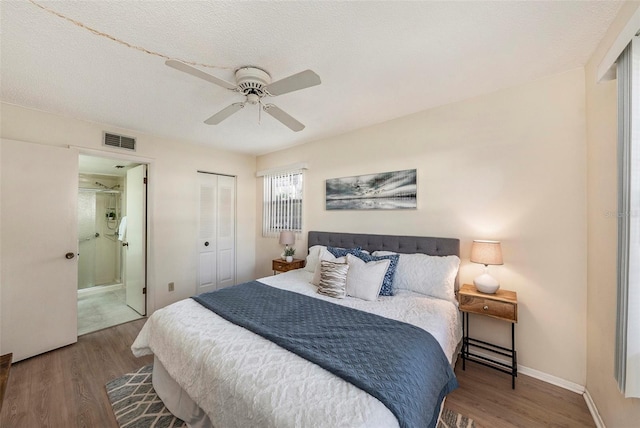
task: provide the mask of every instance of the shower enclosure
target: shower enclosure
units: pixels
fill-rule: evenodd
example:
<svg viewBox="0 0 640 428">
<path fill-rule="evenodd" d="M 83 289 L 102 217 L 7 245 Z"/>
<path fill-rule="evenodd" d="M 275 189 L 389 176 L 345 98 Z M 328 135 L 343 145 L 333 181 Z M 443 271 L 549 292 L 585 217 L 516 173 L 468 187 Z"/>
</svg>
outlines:
<svg viewBox="0 0 640 428">
<path fill-rule="evenodd" d="M 78 290 L 88 291 L 97 286 L 103 288 L 107 286 L 119 287 L 122 283 L 122 274 L 121 245 L 118 234 L 123 212 L 123 182 L 122 178 L 115 177 L 81 174 L 78 199 L 78 236 L 79 240 L 78 277 Z"/>
</svg>

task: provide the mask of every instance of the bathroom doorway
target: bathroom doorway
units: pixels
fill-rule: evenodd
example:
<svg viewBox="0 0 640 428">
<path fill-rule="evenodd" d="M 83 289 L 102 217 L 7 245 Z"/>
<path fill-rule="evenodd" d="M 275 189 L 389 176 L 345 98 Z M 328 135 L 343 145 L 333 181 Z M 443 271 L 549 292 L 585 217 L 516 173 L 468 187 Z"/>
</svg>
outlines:
<svg viewBox="0 0 640 428">
<path fill-rule="evenodd" d="M 146 295 L 132 296 L 133 292 L 145 293 L 146 258 L 145 254 L 146 206 L 146 165 L 120 159 L 80 154 L 79 159 L 78 217 L 78 336 L 137 319 L 146 314 Z M 134 183 L 130 177 L 137 177 L 143 173 L 144 183 Z M 127 227 L 129 223 L 136 223 L 136 228 Z M 138 257 L 131 258 L 130 253 L 136 253 Z"/>
</svg>

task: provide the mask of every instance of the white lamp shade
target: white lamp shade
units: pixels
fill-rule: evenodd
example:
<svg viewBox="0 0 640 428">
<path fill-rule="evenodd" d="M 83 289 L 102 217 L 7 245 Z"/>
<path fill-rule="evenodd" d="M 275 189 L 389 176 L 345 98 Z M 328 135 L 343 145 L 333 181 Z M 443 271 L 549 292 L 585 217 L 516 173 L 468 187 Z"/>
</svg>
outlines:
<svg viewBox="0 0 640 428">
<path fill-rule="evenodd" d="M 501 245 L 499 241 L 474 240 L 472 245 L 470 258 L 471 262 L 487 265 L 502 265 L 503 263 Z"/>
<path fill-rule="evenodd" d="M 281 231 L 280 233 L 279 240 L 279 244 L 284 245 L 291 245 L 295 243 L 295 235 L 293 231 Z"/>
</svg>

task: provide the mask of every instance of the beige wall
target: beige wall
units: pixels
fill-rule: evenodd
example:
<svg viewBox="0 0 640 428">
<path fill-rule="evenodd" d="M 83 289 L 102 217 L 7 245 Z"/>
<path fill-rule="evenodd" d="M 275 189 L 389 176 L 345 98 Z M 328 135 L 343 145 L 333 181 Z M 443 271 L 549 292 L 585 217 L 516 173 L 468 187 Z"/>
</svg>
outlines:
<svg viewBox="0 0 640 428">
<path fill-rule="evenodd" d="M 306 173 L 304 224 L 305 231 L 312 230 L 459 237 L 462 243 L 461 281 L 468 282 L 483 271 L 481 265 L 469 263 L 469 252 L 472 239 L 497 239 L 502 241 L 505 265 L 490 268 L 505 288 L 516 291 L 519 297 L 519 322 L 516 330 L 519 364 L 583 385 L 586 379 L 586 171 L 584 72 L 581 68 L 565 73 L 477 98 L 404 117 L 350 133 L 258 157 L 257 170 L 300 162 L 309 162 L 309 169 Z M 418 173 L 418 209 L 406 211 L 325 211 L 324 206 L 324 181 L 330 178 L 405 169 L 416 168 Z M 257 224 L 257 274 L 270 274 L 270 260 L 282 252 L 276 238 L 261 238 L 261 225 Z M 510 327 L 499 321 L 475 318 L 471 327 L 475 335 L 508 344 Z M 305 242 L 297 241 L 298 254 L 305 253 Z M 258 206 L 261 199 L 261 179 L 256 185 Z"/>
<path fill-rule="evenodd" d="M 201 170 L 237 176 L 237 282 L 254 279 L 255 251 L 256 196 L 255 191 L 255 157 L 227 152 L 179 141 L 172 141 L 104 125 L 77 120 L 6 104 L 2 104 L 0 130 L 0 138 L 60 146 L 72 145 L 84 148 L 104 151 L 106 157 L 109 153 L 130 154 L 152 159 L 150 167 L 149 202 L 150 231 L 149 264 L 149 303 L 152 308 L 159 308 L 173 302 L 190 296 L 195 292 L 197 258 L 196 249 L 198 202 L 197 171 Z M 138 145 L 136 153 L 108 148 L 101 145 L 102 131 L 107 131 L 136 137 Z M 175 291 L 169 294 L 167 282 L 175 282 Z"/>
<path fill-rule="evenodd" d="M 596 70 L 602 58 L 633 13 L 637 10 L 640 2 L 629 2 L 623 6 L 620 13 L 586 67 L 587 135 L 588 157 L 588 263 L 587 388 L 595 403 L 606 426 L 611 427 L 627 427 L 636 426 L 640 420 L 640 399 L 625 399 L 619 391 L 613 376 L 614 370 L 615 325 L 616 315 L 616 280 L 617 218 L 606 213 L 617 213 L 617 109 L 616 80 L 596 84 Z"/>
</svg>

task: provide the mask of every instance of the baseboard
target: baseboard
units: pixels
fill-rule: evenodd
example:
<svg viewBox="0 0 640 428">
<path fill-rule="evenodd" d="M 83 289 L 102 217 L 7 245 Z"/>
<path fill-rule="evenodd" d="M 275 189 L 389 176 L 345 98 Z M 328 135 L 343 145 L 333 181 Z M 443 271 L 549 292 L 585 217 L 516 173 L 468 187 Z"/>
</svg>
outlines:
<svg viewBox="0 0 640 428">
<path fill-rule="evenodd" d="M 604 423 L 591 396 L 586 388 L 583 396 L 597 428 L 606 428 Z"/>
<path fill-rule="evenodd" d="M 585 387 L 576 383 L 527 367 L 518 365 L 518 372 L 532 377 L 554 385 L 582 395 L 585 391 Z"/>
<path fill-rule="evenodd" d="M 550 384 L 563 388 L 581 395 L 585 393 L 585 387 L 576 383 L 536 370 L 522 365 L 518 364 L 517 369 L 519 373 L 538 379 Z M 510 360 L 499 358 L 497 358 L 493 355 L 481 352 L 476 352 L 476 354 L 491 358 L 502 362 L 506 364 L 511 364 Z"/>
<path fill-rule="evenodd" d="M 104 292 L 118 290 L 124 288 L 124 283 L 118 283 L 116 284 L 102 285 L 98 285 L 90 287 L 77 290 L 78 297 L 82 296 L 84 297 L 95 294 L 104 293 Z"/>
</svg>

